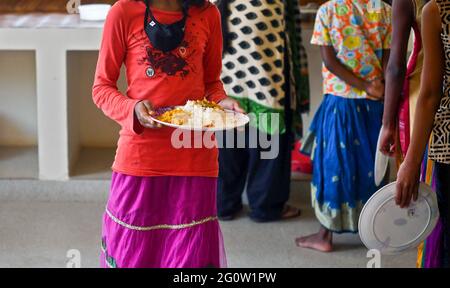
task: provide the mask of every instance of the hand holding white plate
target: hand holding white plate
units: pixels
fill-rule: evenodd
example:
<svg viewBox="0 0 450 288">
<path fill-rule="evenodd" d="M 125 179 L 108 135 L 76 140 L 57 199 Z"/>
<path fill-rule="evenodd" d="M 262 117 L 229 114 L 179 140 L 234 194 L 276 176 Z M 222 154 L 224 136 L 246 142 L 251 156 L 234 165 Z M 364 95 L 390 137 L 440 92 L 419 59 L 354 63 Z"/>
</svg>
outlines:
<svg viewBox="0 0 450 288">
<path fill-rule="evenodd" d="M 419 191 L 418 200 L 405 209 L 400 208 L 395 202 L 396 182 L 393 182 L 380 189 L 368 200 L 361 212 L 359 220 L 359 234 L 363 242 L 368 249 L 377 249 L 383 254 L 398 254 L 412 248 L 416 248 L 420 243 L 426 239 L 433 230 L 439 218 L 439 213 L 436 194 L 429 186 L 423 183 L 419 184 Z"/>
</svg>

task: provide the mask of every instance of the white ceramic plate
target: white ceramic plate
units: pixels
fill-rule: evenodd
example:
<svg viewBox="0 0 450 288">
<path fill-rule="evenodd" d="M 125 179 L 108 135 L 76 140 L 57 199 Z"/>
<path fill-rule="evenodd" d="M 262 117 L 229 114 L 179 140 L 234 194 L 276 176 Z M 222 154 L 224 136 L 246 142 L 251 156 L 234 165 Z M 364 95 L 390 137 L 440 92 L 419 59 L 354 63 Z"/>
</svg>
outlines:
<svg viewBox="0 0 450 288">
<path fill-rule="evenodd" d="M 374 169 L 374 175 L 375 185 L 378 187 L 380 185 L 384 178 L 386 174 L 389 162 L 389 157 L 385 155 L 380 151 L 381 133 L 382 129 L 381 128 L 377 144 L 376 151 Z"/>
<path fill-rule="evenodd" d="M 236 121 L 236 125 L 232 126 L 223 127 L 207 128 L 195 128 L 190 126 L 184 125 L 177 125 L 161 121 L 155 118 L 159 115 L 167 111 L 177 108 L 181 108 L 183 106 L 177 106 L 173 107 L 166 107 L 158 109 L 156 113 L 155 117 L 151 117 L 153 121 L 161 124 L 162 125 L 178 129 L 188 130 L 195 131 L 213 131 L 211 132 L 229 130 L 237 128 L 242 127 L 249 123 L 250 119 L 248 115 L 230 110 L 225 109 L 225 112 L 231 116 L 229 117 L 235 117 Z"/>
<path fill-rule="evenodd" d="M 89 4 L 85 5 L 80 5 L 78 8 L 80 15 L 80 19 L 84 21 L 102 21 L 106 20 L 107 15 L 111 7 L 111 5 L 107 4 Z"/>
<path fill-rule="evenodd" d="M 419 187 L 419 196 L 417 201 L 412 203 L 408 208 L 403 209 L 395 204 L 396 181 L 380 189 L 370 198 L 363 208 L 359 220 L 359 234 L 364 245 L 369 249 L 377 249 L 383 254 L 393 255 L 402 253 L 410 249 L 415 248 L 431 234 L 438 221 L 439 213 L 436 194 L 428 185 L 421 183 Z"/>
</svg>

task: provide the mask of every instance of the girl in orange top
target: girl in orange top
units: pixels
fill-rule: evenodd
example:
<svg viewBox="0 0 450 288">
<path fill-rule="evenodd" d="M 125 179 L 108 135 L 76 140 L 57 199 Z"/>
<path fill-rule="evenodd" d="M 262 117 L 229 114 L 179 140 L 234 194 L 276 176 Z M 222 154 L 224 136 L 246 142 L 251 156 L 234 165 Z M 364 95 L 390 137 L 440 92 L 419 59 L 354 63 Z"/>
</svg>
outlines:
<svg viewBox="0 0 450 288">
<path fill-rule="evenodd" d="M 218 173 L 218 149 L 176 149 L 171 143 L 172 128 L 158 126 L 149 118 L 155 108 L 168 106 L 183 105 L 189 100 L 200 100 L 204 98 L 218 103 L 225 108 L 241 110 L 236 102 L 226 97 L 220 80 L 222 49 L 222 41 L 220 15 L 217 8 L 207 1 L 197 0 L 146 1 L 119 0 L 112 8 L 106 20 L 93 89 L 93 101 L 107 116 L 119 123 L 122 127 L 114 164 L 110 194 L 103 223 L 102 244 L 102 266 L 109 267 L 220 267 L 225 265 L 224 253 L 220 229 L 216 214 L 216 185 Z M 118 91 L 116 84 L 123 64 L 126 68 L 128 88 L 125 95 Z M 169 30 L 173 33 L 164 39 L 164 33 Z"/>
</svg>

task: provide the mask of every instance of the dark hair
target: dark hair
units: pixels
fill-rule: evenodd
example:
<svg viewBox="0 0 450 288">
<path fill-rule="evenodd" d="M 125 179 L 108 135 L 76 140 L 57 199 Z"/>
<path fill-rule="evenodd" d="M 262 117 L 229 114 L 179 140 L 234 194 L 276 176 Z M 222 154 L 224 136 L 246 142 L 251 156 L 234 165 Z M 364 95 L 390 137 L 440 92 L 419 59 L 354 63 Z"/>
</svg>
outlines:
<svg viewBox="0 0 450 288">
<path fill-rule="evenodd" d="M 184 4 L 188 6 L 194 6 L 201 7 L 207 3 L 209 1 L 205 0 L 183 0 Z"/>
<path fill-rule="evenodd" d="M 223 43 L 223 54 L 227 51 L 231 44 L 231 38 L 229 34 L 229 23 L 228 19 L 231 14 L 229 2 L 231 2 L 228 0 L 222 0 L 218 1 L 217 6 L 221 14 L 222 29 Z"/>
</svg>

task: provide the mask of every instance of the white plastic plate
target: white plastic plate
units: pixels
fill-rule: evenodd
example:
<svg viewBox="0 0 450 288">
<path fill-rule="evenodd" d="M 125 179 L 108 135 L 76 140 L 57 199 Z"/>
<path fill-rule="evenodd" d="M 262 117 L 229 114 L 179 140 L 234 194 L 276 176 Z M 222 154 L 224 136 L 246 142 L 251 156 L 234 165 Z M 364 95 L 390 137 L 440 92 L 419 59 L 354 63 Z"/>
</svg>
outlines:
<svg viewBox="0 0 450 288">
<path fill-rule="evenodd" d="M 369 249 L 377 249 L 383 254 L 393 255 L 402 253 L 410 249 L 415 248 L 430 235 L 437 223 L 439 215 L 436 193 L 427 185 L 422 182 L 419 187 L 419 193 L 418 200 L 414 202 L 407 208 L 403 209 L 395 204 L 396 181 L 380 189 L 370 198 L 363 208 L 359 220 L 359 234 L 364 245 Z"/>
</svg>

